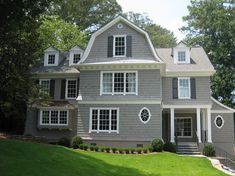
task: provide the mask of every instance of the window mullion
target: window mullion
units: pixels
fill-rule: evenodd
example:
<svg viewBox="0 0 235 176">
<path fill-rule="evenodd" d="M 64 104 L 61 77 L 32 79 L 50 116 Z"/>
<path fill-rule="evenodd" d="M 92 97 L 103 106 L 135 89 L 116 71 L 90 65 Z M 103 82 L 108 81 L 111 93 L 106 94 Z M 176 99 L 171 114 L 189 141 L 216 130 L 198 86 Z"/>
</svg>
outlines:
<svg viewBox="0 0 235 176">
<path fill-rule="evenodd" d="M 112 111 L 113 110 L 109 109 L 109 133 L 111 133 L 111 115 Z"/>
<path fill-rule="evenodd" d="M 49 125 L 51 125 L 51 109 L 49 112 Z"/>
<path fill-rule="evenodd" d="M 97 114 L 98 115 L 97 120 L 98 118 L 97 127 L 97 133 L 99 133 L 100 127 L 100 109 L 96 110 L 98 111 Z"/>
<path fill-rule="evenodd" d="M 58 122 L 57 122 L 59 126 L 60 122 L 60 110 L 58 110 L 58 115 L 57 116 Z"/>
<path fill-rule="evenodd" d="M 124 72 L 124 90 L 123 94 L 126 95 L 126 72 Z"/>
<path fill-rule="evenodd" d="M 114 95 L 114 72 L 112 72 L 112 95 Z"/>
</svg>

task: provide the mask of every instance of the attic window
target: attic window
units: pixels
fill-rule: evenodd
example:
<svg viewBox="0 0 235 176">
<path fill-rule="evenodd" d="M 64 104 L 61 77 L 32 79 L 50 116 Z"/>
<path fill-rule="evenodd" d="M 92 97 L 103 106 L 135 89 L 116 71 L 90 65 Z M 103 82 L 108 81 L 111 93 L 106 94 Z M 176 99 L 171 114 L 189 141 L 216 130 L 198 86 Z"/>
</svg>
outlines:
<svg viewBox="0 0 235 176">
<path fill-rule="evenodd" d="M 184 51 L 179 51 L 178 54 L 178 62 L 181 63 L 186 63 L 186 52 Z"/>
<path fill-rule="evenodd" d="M 114 51 L 113 56 L 116 57 L 125 57 L 126 55 L 126 36 L 120 35 L 121 36 L 117 35 L 119 36 L 114 36 L 114 44 L 113 47 L 114 45 L 113 53 Z"/>
<path fill-rule="evenodd" d="M 55 63 L 55 55 L 54 54 L 52 55 L 48 55 L 48 65 L 54 65 Z"/>
<path fill-rule="evenodd" d="M 80 60 L 81 56 L 81 54 L 74 54 L 73 57 L 73 64 L 77 64 Z"/>
</svg>

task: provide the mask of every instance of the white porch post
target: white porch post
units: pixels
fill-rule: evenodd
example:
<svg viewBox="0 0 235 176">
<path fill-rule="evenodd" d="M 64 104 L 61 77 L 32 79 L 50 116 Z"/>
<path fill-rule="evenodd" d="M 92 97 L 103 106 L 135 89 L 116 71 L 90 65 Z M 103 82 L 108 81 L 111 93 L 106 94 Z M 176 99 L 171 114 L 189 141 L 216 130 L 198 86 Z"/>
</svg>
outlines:
<svg viewBox="0 0 235 176">
<path fill-rule="evenodd" d="M 207 108 L 207 131 L 208 129 L 207 136 L 207 141 L 208 143 L 212 143 L 211 128 L 211 109 L 209 108 Z"/>
<path fill-rule="evenodd" d="M 170 111 L 170 117 L 171 131 L 171 138 L 170 142 L 174 143 L 175 142 L 175 138 L 173 137 L 175 137 L 174 132 L 175 132 L 174 125 L 174 108 L 171 108 Z"/>
<path fill-rule="evenodd" d="M 201 121 L 200 114 L 200 108 L 197 108 L 197 130 L 198 142 L 201 143 L 201 122 L 200 119 Z"/>
</svg>

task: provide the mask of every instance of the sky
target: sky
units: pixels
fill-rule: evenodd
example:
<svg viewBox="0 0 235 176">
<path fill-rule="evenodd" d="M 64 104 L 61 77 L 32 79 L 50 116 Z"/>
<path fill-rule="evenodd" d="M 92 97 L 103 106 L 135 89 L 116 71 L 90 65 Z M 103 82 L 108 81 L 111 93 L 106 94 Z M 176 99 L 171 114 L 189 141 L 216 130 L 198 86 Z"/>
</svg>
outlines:
<svg viewBox="0 0 235 176">
<path fill-rule="evenodd" d="M 146 13 L 149 17 L 151 19 L 157 24 L 173 32 L 176 37 L 177 37 L 178 41 L 182 40 L 185 36 L 185 34 L 181 33 L 178 29 L 183 26 L 182 16 L 186 16 L 188 13 L 187 7 L 190 3 L 190 0 L 117 0 L 117 1 L 121 6 L 124 12 L 132 11 L 136 13 Z"/>
</svg>

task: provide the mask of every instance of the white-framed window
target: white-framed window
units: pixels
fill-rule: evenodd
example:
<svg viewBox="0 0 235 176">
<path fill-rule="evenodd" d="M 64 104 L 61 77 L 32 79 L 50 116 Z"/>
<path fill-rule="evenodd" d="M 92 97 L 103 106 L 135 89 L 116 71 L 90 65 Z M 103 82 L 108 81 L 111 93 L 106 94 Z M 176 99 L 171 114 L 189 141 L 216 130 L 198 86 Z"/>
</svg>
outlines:
<svg viewBox="0 0 235 176">
<path fill-rule="evenodd" d="M 138 116 L 139 116 L 141 122 L 145 124 L 149 122 L 151 115 L 150 110 L 147 108 L 145 107 L 141 109 Z"/>
<path fill-rule="evenodd" d="M 178 93 L 179 99 L 190 99 L 191 95 L 190 79 L 191 78 L 184 77 L 186 78 L 181 77 L 183 78 L 178 78 Z"/>
<path fill-rule="evenodd" d="M 119 109 L 117 108 L 90 108 L 90 119 L 89 132 L 98 132 L 96 133 L 102 132 L 106 132 L 110 133 L 113 132 L 119 133 Z"/>
<path fill-rule="evenodd" d="M 77 79 L 67 79 L 66 82 L 66 99 L 73 99 L 77 97 Z"/>
<path fill-rule="evenodd" d="M 186 61 L 186 52 L 184 51 L 178 51 L 178 63 L 185 63 Z"/>
<path fill-rule="evenodd" d="M 192 117 L 176 117 L 175 120 L 176 131 L 176 135 L 180 138 L 192 138 Z"/>
<path fill-rule="evenodd" d="M 77 64 L 80 60 L 81 58 L 81 54 L 73 54 L 73 64 Z"/>
<path fill-rule="evenodd" d="M 50 79 L 40 79 L 39 84 L 41 88 L 41 91 L 44 93 L 49 94 L 50 92 Z"/>
<path fill-rule="evenodd" d="M 111 95 L 120 94 L 124 95 L 129 94 L 136 94 L 137 96 L 137 84 L 138 80 L 137 75 L 137 71 L 124 71 L 126 72 L 120 71 L 113 71 L 115 72 L 103 71 L 105 72 L 101 72 L 101 79 L 100 94 L 113 94 Z"/>
<path fill-rule="evenodd" d="M 113 45 L 113 56 L 116 57 L 125 57 L 126 55 L 126 36 L 124 35 L 116 35 L 114 36 Z"/>
<path fill-rule="evenodd" d="M 55 63 L 55 54 L 49 54 L 48 57 L 48 65 L 54 65 Z"/>
<path fill-rule="evenodd" d="M 217 115 L 214 121 L 215 126 L 218 128 L 222 128 L 224 124 L 224 120 L 222 116 L 218 115 L 218 117 Z"/>
<path fill-rule="evenodd" d="M 51 126 L 58 125 L 68 125 L 68 117 L 69 113 L 68 110 L 40 110 L 40 125 L 53 125 Z"/>
</svg>

